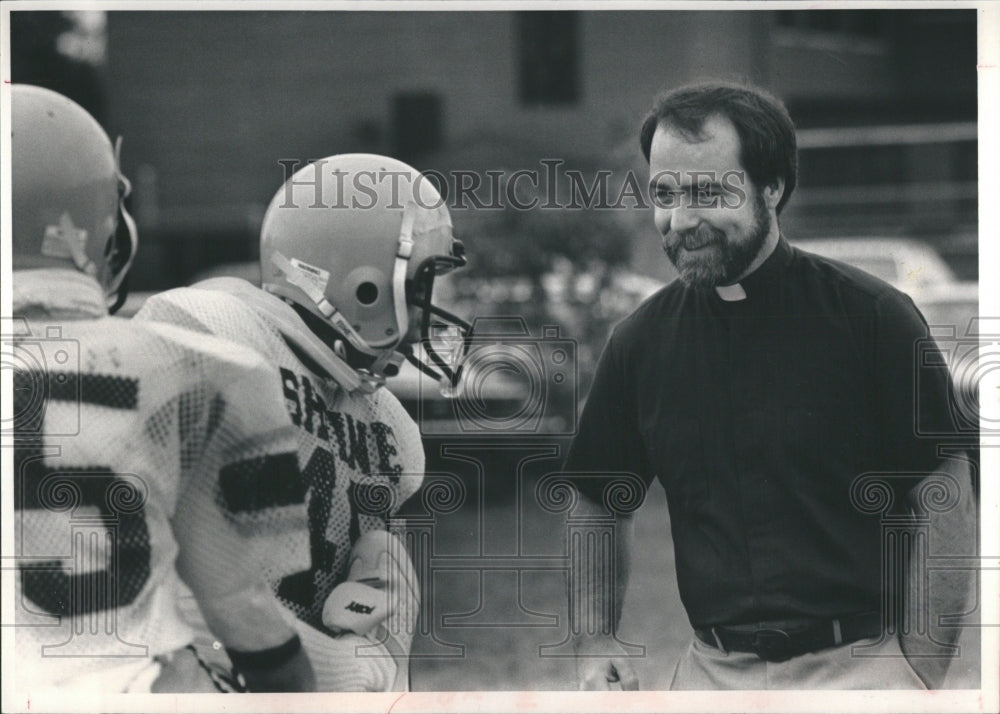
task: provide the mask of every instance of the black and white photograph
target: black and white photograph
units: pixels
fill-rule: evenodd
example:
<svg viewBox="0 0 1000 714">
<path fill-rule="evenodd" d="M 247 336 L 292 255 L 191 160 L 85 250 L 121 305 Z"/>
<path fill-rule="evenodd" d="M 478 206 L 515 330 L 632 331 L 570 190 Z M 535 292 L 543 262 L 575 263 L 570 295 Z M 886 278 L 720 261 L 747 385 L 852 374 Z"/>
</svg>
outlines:
<svg viewBox="0 0 1000 714">
<path fill-rule="evenodd" d="M 995 711 L 999 709 L 1000 302 L 996 299 L 1000 8 L 989 3 L 609 2 L 6 2 L 0 12 L 0 265 L 3 711 L 643 711 Z"/>
</svg>

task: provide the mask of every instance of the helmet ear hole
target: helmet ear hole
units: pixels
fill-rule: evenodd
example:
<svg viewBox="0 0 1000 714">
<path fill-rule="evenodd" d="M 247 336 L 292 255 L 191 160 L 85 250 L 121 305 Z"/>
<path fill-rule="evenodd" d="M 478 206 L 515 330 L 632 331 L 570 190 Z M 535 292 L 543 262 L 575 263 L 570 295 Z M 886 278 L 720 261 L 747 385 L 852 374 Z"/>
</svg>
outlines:
<svg viewBox="0 0 1000 714">
<path fill-rule="evenodd" d="M 356 298 L 364 305 L 370 305 L 376 302 L 378 298 L 379 292 L 377 285 L 369 281 L 360 283 L 356 290 Z"/>
</svg>

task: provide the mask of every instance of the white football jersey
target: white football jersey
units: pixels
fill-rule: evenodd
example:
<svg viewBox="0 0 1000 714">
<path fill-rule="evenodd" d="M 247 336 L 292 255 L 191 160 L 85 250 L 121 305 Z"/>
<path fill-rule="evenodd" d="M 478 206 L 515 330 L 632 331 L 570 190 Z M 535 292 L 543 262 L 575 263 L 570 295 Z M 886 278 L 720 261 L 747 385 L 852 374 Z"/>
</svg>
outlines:
<svg viewBox="0 0 1000 714">
<path fill-rule="evenodd" d="M 192 633 L 177 613 L 176 600 L 182 585 L 178 571 L 207 579 L 194 584 L 199 591 L 229 598 L 261 577 L 259 572 L 238 572 L 233 564 L 249 550 L 263 558 L 279 550 L 283 559 L 268 566 L 294 573 L 309 566 L 308 554 L 298 542 L 306 521 L 305 490 L 296 462 L 297 439 L 288 422 L 279 381 L 260 355 L 234 344 L 167 325 L 125 320 L 87 311 L 45 310 L 44 301 L 32 303 L 4 331 L 4 352 L 14 361 L 14 429 L 5 428 L 14 441 L 16 678 L 20 687 L 52 686 L 144 658 L 165 654 L 192 642 Z M 47 285 L 42 292 L 50 295 L 60 287 Z M 14 280 L 38 280 L 17 273 Z"/>
<path fill-rule="evenodd" d="M 194 330 L 205 331 L 253 348 L 265 355 L 280 376 L 288 416 L 298 432 L 299 464 L 308 487 L 308 502 L 311 567 L 293 575 L 270 571 L 277 594 L 299 619 L 322 631 L 322 608 L 331 590 L 344 579 L 352 545 L 363 532 L 386 528 L 388 518 L 419 488 L 424 473 L 424 455 L 419 429 L 393 394 L 384 388 L 372 394 L 348 392 L 285 339 L 290 330 L 308 331 L 296 313 L 279 299 L 241 280 L 222 281 L 232 290 L 182 288 L 159 293 L 148 300 L 135 319 L 164 321 Z M 288 552 L 288 558 L 301 556 Z"/>
</svg>

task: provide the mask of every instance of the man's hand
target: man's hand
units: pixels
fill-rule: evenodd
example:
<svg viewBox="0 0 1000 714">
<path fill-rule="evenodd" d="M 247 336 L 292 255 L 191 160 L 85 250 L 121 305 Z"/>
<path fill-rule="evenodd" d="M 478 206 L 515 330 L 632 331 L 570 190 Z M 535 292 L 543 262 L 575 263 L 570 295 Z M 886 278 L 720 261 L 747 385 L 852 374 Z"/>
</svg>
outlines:
<svg viewBox="0 0 1000 714">
<path fill-rule="evenodd" d="M 930 690 L 943 687 L 950 667 L 955 663 L 960 650 L 956 646 L 965 629 L 958 627 L 943 627 L 938 624 L 940 617 L 970 611 L 970 603 L 975 602 L 977 574 L 970 570 L 955 570 L 935 573 L 933 579 L 929 575 L 926 562 L 907 562 L 907 584 L 909 591 L 904 602 L 904 615 L 914 626 L 900 635 L 900 646 L 910 665 Z M 929 525 L 928 543 L 933 545 L 933 552 L 913 551 L 923 557 L 940 555 L 975 556 L 977 551 L 978 506 L 971 480 L 970 463 L 963 452 L 941 460 L 934 472 L 912 489 L 908 495 L 908 501 L 914 513 L 923 514 Z M 951 497 L 940 502 L 922 498 L 922 490 L 934 487 L 936 480 L 941 486 L 941 491 Z M 974 654 L 966 647 L 964 656 L 967 663 Z M 953 494 L 950 484 L 958 487 Z M 918 626 L 922 621 L 927 628 Z"/>
<path fill-rule="evenodd" d="M 638 678 L 623 649 L 609 636 L 598 636 L 578 640 L 575 645 L 577 653 L 576 663 L 578 689 L 583 690 L 621 690 L 626 691 L 639 689 Z"/>
</svg>

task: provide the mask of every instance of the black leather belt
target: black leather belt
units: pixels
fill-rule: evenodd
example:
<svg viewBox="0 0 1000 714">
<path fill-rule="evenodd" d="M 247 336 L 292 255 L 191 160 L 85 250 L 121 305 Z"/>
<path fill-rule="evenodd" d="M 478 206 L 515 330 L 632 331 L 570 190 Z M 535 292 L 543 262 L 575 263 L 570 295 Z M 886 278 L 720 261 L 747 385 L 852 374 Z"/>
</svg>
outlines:
<svg viewBox="0 0 1000 714">
<path fill-rule="evenodd" d="M 882 618 L 880 612 L 866 612 L 791 626 L 780 623 L 783 627 L 772 627 L 765 623 L 760 623 L 756 626 L 725 627 L 721 626 L 704 629 L 695 629 L 695 635 L 699 640 L 724 652 L 733 651 L 754 653 L 766 661 L 780 662 L 802 654 L 877 636 L 883 632 Z"/>
</svg>

